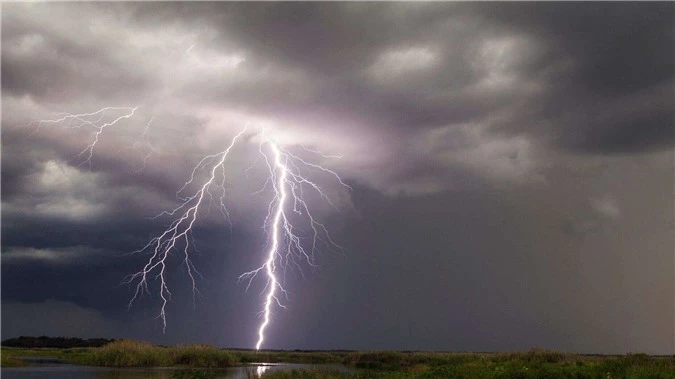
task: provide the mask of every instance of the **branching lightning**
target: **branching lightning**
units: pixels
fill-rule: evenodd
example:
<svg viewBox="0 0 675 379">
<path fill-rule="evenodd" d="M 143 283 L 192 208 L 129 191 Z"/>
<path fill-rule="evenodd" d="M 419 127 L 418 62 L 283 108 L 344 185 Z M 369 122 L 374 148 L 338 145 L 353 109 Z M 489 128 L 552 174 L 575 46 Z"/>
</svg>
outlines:
<svg viewBox="0 0 675 379">
<path fill-rule="evenodd" d="M 198 292 L 194 274 L 200 275 L 190 260 L 189 251 L 191 244 L 193 226 L 197 220 L 199 209 L 207 195 L 212 198 L 210 187 L 215 182 L 218 170 L 223 170 L 223 182 L 226 158 L 237 140 L 248 128 L 244 128 L 232 141 L 228 148 L 220 153 L 204 157 L 195 167 L 190 178 L 178 192 L 177 195 L 195 180 L 195 174 L 197 170 L 209 161 L 217 160 L 216 164 L 212 167 L 209 178 L 194 195 L 184 198 L 182 203 L 176 208 L 170 211 L 166 211 L 157 216 L 168 215 L 177 217 L 163 233 L 152 239 L 143 247 L 133 253 L 150 251 L 152 255 L 142 270 L 126 278 L 125 283 L 131 283 L 138 280 L 135 293 L 129 304 L 129 308 L 143 292 L 149 293 L 148 282 L 148 276 L 157 271 L 156 278 L 160 279 L 160 295 L 162 302 L 161 309 L 158 317 L 162 320 L 164 332 L 166 328 L 166 305 L 171 293 L 166 283 L 165 275 L 166 263 L 169 253 L 182 243 L 183 261 L 192 284 L 193 298 Z M 223 185 L 223 193 L 220 198 L 221 211 L 229 218 L 229 214 L 223 200 L 225 194 Z"/>
<path fill-rule="evenodd" d="M 247 290 L 259 273 L 264 273 L 266 280 L 262 317 L 258 330 L 256 350 L 260 349 L 265 340 L 265 332 L 271 321 L 274 304 L 284 307 L 278 297 L 279 292 L 286 293 L 280 281 L 278 268 L 286 269 L 292 264 L 302 272 L 299 259 L 314 267 L 314 254 L 320 244 L 330 247 L 339 248 L 332 240 L 325 226 L 314 218 L 304 196 L 304 191 L 313 190 L 329 203 L 333 204 L 322 188 L 302 172 L 310 170 L 333 176 L 343 187 L 350 188 L 334 171 L 308 161 L 282 148 L 263 130 L 260 134 L 259 153 L 266 166 L 268 177 L 263 190 L 270 185 L 272 194 L 263 227 L 268 236 L 268 247 L 263 264 L 257 268 L 241 275 L 239 280 L 248 280 Z M 236 143 L 250 129 L 247 125 L 233 139 L 224 151 L 203 157 L 193 169 L 190 177 L 176 194 L 181 203 L 176 208 L 161 213 L 155 217 L 170 217 L 174 219 L 165 230 L 134 253 L 147 253 L 151 256 L 141 270 L 127 277 L 124 283 L 135 284 L 135 293 L 129 303 L 130 307 L 144 293 L 150 293 L 149 282 L 154 279 L 158 280 L 161 305 L 158 317 L 162 320 L 163 330 L 166 331 L 166 305 L 172 294 L 167 286 L 166 273 L 167 261 L 172 252 L 179 252 L 192 285 L 193 297 L 198 293 L 195 277 L 199 273 L 190 259 L 190 249 L 194 245 L 192 233 L 202 211 L 208 212 L 213 202 L 217 203 L 222 214 L 231 225 L 230 214 L 225 204 L 227 159 Z M 191 195 L 183 196 L 184 192 L 198 181 L 197 177 L 200 170 L 208 171 L 206 178 Z M 299 224 L 304 223 L 309 229 L 310 237 L 305 237 Z M 311 240 L 310 246 L 305 246 L 305 239 Z"/>
<path fill-rule="evenodd" d="M 331 176 L 343 187 L 351 189 L 334 171 L 308 161 L 283 148 L 264 129 L 257 134 L 260 139 L 258 149 L 260 157 L 244 172 L 248 175 L 248 171 L 260 161 L 264 161 L 267 177 L 264 187 L 253 194 L 263 193 L 270 186 L 272 195 L 263 224 L 268 241 L 263 263 L 257 268 L 240 275 L 239 281 L 248 281 L 247 290 L 260 272 L 265 274 L 264 299 L 255 347 L 258 351 L 265 341 L 265 331 L 271 322 L 274 304 L 284 308 L 277 293 L 287 294 L 282 285 L 279 269 L 283 269 L 284 275 L 291 265 L 303 274 L 301 263 L 305 262 L 311 267 L 315 267 L 314 256 L 319 247 L 340 248 L 331 238 L 326 227 L 315 219 L 306 200 L 305 191 L 313 191 L 334 207 L 333 203 L 319 184 L 309 178 L 308 173 L 313 172 Z M 165 332 L 167 327 L 166 306 L 172 295 L 167 283 L 167 265 L 169 257 L 175 252 L 179 253 L 191 283 L 194 303 L 198 291 L 195 276 L 201 276 L 191 259 L 191 252 L 194 248 L 193 230 L 203 213 L 208 213 L 214 201 L 226 220 L 232 224 L 225 200 L 227 179 L 226 170 L 229 155 L 236 144 L 250 129 L 247 124 L 232 140 L 225 150 L 203 157 L 193 169 L 189 178 L 176 193 L 179 203 L 174 209 L 162 212 L 153 218 L 168 217 L 172 220 L 166 229 L 132 254 L 145 253 L 151 255 L 141 270 L 126 277 L 123 282 L 135 286 L 134 294 L 128 304 L 129 308 L 144 294 L 150 294 L 150 283 L 157 280 L 161 304 L 158 316 Z M 76 155 L 80 161 L 79 166 L 86 165 L 91 169 L 94 151 L 106 129 L 134 116 L 139 107 L 106 107 L 91 113 L 57 113 L 55 118 L 36 121 L 37 127 L 34 134 L 47 125 L 76 129 L 91 129 L 93 136 L 91 142 Z M 146 122 L 142 137 L 129 148 L 144 151 L 142 171 L 154 149 L 148 139 L 148 132 L 154 116 Z M 299 145 L 306 151 L 324 158 L 341 158 L 340 156 L 324 155 L 318 151 Z M 206 178 L 199 184 L 198 174 L 201 170 L 207 172 Z M 183 194 L 196 185 L 196 190 L 187 196 Z"/>
<path fill-rule="evenodd" d="M 108 127 L 113 127 L 121 121 L 133 117 L 139 107 L 105 107 L 95 112 L 78 114 L 64 113 L 57 113 L 55 118 L 36 121 L 32 124 L 37 124 L 37 127 L 33 134 L 38 133 L 43 126 L 60 126 L 73 129 L 79 129 L 83 128 L 93 130 L 94 134 L 92 141 L 82 150 L 77 154 L 77 158 L 81 160 L 78 167 L 86 164 L 90 170 L 91 168 L 93 154 L 101 136 Z M 116 116 L 110 121 L 106 121 L 106 116 L 112 113 L 116 113 L 121 115 Z"/>
</svg>

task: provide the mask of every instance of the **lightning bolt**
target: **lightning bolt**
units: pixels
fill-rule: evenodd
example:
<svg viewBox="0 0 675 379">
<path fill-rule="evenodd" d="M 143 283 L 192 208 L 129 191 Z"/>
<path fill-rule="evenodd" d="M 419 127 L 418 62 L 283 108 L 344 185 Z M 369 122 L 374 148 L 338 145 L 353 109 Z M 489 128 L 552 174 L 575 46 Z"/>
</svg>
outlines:
<svg viewBox="0 0 675 379">
<path fill-rule="evenodd" d="M 73 114 L 65 112 L 57 113 L 55 118 L 35 121 L 30 124 L 37 124 L 36 130 L 30 135 L 38 133 L 43 126 L 60 126 L 71 129 L 91 129 L 94 133 L 92 140 L 77 156 L 78 159 L 83 159 L 78 166 L 79 167 L 86 164 L 91 171 L 93 153 L 101 136 L 107 128 L 112 127 L 116 125 L 123 120 L 133 117 L 138 107 L 105 107 L 97 111 L 90 113 Z M 115 117 L 110 121 L 106 121 L 107 116 L 111 113 L 115 113 L 122 114 Z"/>
<path fill-rule="evenodd" d="M 305 171 L 313 171 L 332 176 L 344 187 L 351 189 L 334 171 L 310 162 L 283 149 L 264 129 L 258 133 L 260 137 L 259 153 L 266 166 L 268 177 L 261 192 L 269 185 L 272 193 L 263 227 L 268 236 L 268 247 L 263 264 L 257 268 L 240 275 L 239 280 L 248 280 L 247 291 L 256 275 L 263 272 L 266 277 L 262 317 L 255 346 L 258 351 L 265 340 L 265 332 L 271 321 L 274 303 L 284 308 L 277 294 L 286 292 L 281 283 L 278 269 L 282 268 L 285 272 L 291 265 L 302 271 L 301 260 L 314 267 L 314 254 L 319 247 L 340 248 L 331 238 L 326 227 L 316 220 L 304 198 L 305 190 L 312 190 L 334 207 L 330 199 L 320 185 L 309 179 Z M 135 283 L 135 293 L 129 303 L 129 307 L 145 293 L 150 294 L 149 282 L 154 279 L 159 281 L 159 290 L 161 305 L 158 317 L 162 320 L 163 331 L 167 330 L 166 307 L 171 295 L 166 278 L 167 261 L 172 252 L 179 252 L 192 285 L 193 301 L 198 293 L 195 276 L 199 274 L 189 256 L 194 243 L 192 232 L 204 207 L 207 213 L 215 199 L 223 216 L 232 225 L 225 201 L 227 179 L 225 172 L 228 156 L 237 142 L 249 129 L 248 124 L 232 140 L 226 149 L 218 153 L 205 156 L 195 165 L 189 178 L 176 194 L 181 203 L 176 208 L 161 213 L 154 217 L 172 217 L 173 221 L 165 230 L 133 253 L 147 253 L 151 256 L 141 270 L 125 278 L 124 282 L 128 284 Z M 186 189 L 197 182 L 197 172 L 205 169 L 208 173 L 205 179 L 191 195 L 183 196 Z M 309 226 L 309 238 L 303 234 L 302 223 Z M 311 245 L 305 246 L 305 239 L 311 240 Z M 257 164 L 258 159 L 246 172 Z"/>
<path fill-rule="evenodd" d="M 275 260 L 279 246 L 279 240 L 280 224 L 282 220 L 286 221 L 284 210 L 284 206 L 287 198 L 286 184 L 288 176 L 288 170 L 286 166 L 282 161 L 281 154 L 276 144 L 270 143 L 271 148 L 274 156 L 274 165 L 280 172 L 278 181 L 274 188 L 277 205 L 272 224 L 272 245 L 267 254 L 267 259 L 264 265 L 268 279 L 268 291 L 264 305 L 264 320 L 259 328 L 258 335 L 258 340 L 256 344 L 256 350 L 259 350 L 264 340 L 264 332 L 270 321 L 270 317 L 272 300 L 279 301 L 275 296 L 276 290 L 279 285 L 275 272 Z M 270 166 L 270 173 L 275 171 Z M 285 228 L 286 233 L 290 232 Z"/>
<path fill-rule="evenodd" d="M 313 217 L 309 207 L 303 197 L 303 185 L 314 190 L 329 203 L 334 206 L 321 187 L 300 173 L 300 167 L 317 169 L 335 177 L 340 184 L 350 189 L 334 171 L 306 161 L 299 157 L 283 149 L 263 131 L 259 150 L 267 165 L 270 180 L 273 184 L 273 197 L 268 208 L 268 215 L 264 223 L 266 231 L 271 223 L 271 230 L 270 235 L 271 245 L 266 254 L 266 260 L 262 266 L 241 275 L 240 279 L 249 278 L 249 283 L 263 269 L 267 277 L 266 293 L 262 312 L 263 320 L 258 329 L 258 339 L 255 346 L 256 350 L 260 349 L 265 339 L 265 331 L 270 323 L 273 303 L 283 307 L 280 301 L 276 295 L 277 291 L 286 292 L 279 282 L 276 271 L 278 262 L 285 263 L 284 269 L 291 263 L 295 264 L 302 272 L 301 268 L 295 258 L 303 258 L 312 268 L 316 248 L 322 233 L 327 239 L 327 245 L 340 248 L 332 240 L 326 228 Z M 290 195 L 294 206 L 289 210 L 297 215 L 305 217 L 312 231 L 312 247 L 309 252 L 303 247 L 300 236 L 294 231 L 295 227 L 291 217 L 287 214 L 287 200 Z M 263 145 L 269 145 L 273 163 L 263 151 Z M 318 151 L 304 149 L 320 154 Z M 284 243 L 286 250 L 281 250 Z"/>
</svg>

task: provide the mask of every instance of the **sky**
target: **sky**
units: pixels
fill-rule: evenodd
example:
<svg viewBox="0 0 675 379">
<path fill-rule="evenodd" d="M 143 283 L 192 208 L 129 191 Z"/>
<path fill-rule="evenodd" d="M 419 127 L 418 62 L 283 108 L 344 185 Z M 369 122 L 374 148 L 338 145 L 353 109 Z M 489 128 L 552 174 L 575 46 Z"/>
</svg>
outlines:
<svg viewBox="0 0 675 379">
<path fill-rule="evenodd" d="M 338 173 L 351 189 L 344 188 L 323 172 L 311 172 L 332 200 L 333 207 L 316 195 L 307 201 L 341 249 L 319 251 L 314 268 L 303 265 L 285 273 L 286 309 L 275 307 L 264 347 L 290 349 L 383 349 L 465 351 L 508 351 L 541 348 L 583 353 L 675 353 L 675 252 L 673 188 L 675 4 L 668 2 L 444 3 L 398 2 L 285 3 L 81 2 L 73 3 L 3 3 L 1 15 L 2 144 L 1 307 L 3 339 L 23 335 L 131 338 L 166 344 L 199 342 L 225 347 L 254 347 L 265 280 L 254 280 L 248 292 L 237 276 L 260 265 L 267 240 L 261 227 L 270 198 L 259 165 L 247 172 L 258 156 L 256 136 L 250 132 L 234 149 L 226 169 L 231 228 L 217 212 L 204 213 L 195 227 L 193 263 L 203 276 L 196 281 L 201 294 L 193 301 L 189 279 L 179 254 L 173 254 L 166 272 L 173 296 L 167 307 L 167 330 L 162 333 L 157 282 L 151 282 L 153 293 L 127 306 L 135 290 L 121 281 L 141 268 L 149 257 L 131 253 L 162 231 L 171 219 L 151 217 L 180 204 L 176 194 L 202 157 L 224 150 L 244 125 L 266 130 L 284 148 Z M 90 128 L 69 128 L 67 123 L 37 124 L 64 114 L 95 112 L 105 107 L 137 107 L 133 115 L 104 130 L 87 163 L 81 153 L 96 137 Z M 103 115 L 105 122 L 123 114 L 112 109 Z"/>
</svg>

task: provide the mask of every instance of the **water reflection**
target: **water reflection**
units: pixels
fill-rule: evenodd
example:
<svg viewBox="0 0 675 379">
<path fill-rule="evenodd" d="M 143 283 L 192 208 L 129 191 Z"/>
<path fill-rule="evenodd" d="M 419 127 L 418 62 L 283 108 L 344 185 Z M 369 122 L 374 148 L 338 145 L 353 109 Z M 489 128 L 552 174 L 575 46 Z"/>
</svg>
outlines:
<svg viewBox="0 0 675 379">
<path fill-rule="evenodd" d="M 262 366 L 257 366 L 256 373 L 258 377 L 262 376 L 262 374 L 268 370 L 269 366 L 260 365 Z"/>
</svg>

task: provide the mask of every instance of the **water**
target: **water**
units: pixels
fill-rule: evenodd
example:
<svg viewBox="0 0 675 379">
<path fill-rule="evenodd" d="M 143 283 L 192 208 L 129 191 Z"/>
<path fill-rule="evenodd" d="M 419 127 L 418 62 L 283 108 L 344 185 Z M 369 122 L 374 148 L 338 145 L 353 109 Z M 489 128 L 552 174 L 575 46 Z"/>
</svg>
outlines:
<svg viewBox="0 0 675 379">
<path fill-rule="evenodd" d="M 65 364 L 44 363 L 35 366 L 10 368 L 2 368 L 0 372 L 3 379 L 124 379 L 171 379 L 173 375 L 182 369 L 170 368 L 111 368 L 80 366 Z M 341 365 L 319 364 L 291 364 L 287 363 L 275 364 L 258 363 L 252 365 L 209 370 L 209 373 L 213 373 L 215 378 L 222 379 L 247 379 L 250 372 L 260 374 L 272 371 L 281 370 L 301 369 L 305 368 L 347 371 L 348 367 Z"/>
</svg>

